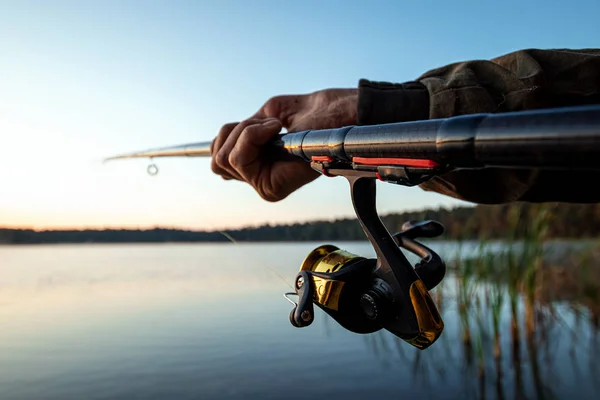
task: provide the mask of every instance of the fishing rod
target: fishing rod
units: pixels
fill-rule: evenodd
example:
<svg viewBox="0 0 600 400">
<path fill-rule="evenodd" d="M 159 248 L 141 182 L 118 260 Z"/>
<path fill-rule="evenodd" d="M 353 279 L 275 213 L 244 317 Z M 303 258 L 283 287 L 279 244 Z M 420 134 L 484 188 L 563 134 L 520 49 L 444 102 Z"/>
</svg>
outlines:
<svg viewBox="0 0 600 400">
<path fill-rule="evenodd" d="M 444 233 L 443 225 L 435 221 L 407 221 L 399 232 L 391 234 L 381 222 L 376 209 L 376 180 L 408 186 L 420 185 L 435 176 L 459 169 L 506 168 L 576 170 L 600 170 L 600 105 L 583 106 L 493 114 L 473 114 L 441 119 L 366 126 L 355 126 L 281 134 L 264 148 L 269 157 L 296 157 L 310 163 L 311 167 L 327 177 L 341 176 L 349 180 L 351 197 L 358 221 L 376 253 L 376 258 L 369 259 L 350 253 L 331 245 L 319 246 L 306 257 L 294 282 L 294 292 L 284 295 L 294 305 L 289 317 L 294 327 L 308 327 L 314 320 L 314 304 L 351 332 L 366 334 L 385 329 L 419 349 L 426 349 L 442 335 L 444 324 L 430 293 L 444 278 L 447 269 L 441 257 L 416 239 L 437 237 Z M 105 160 L 165 157 L 211 157 L 210 142 L 201 142 L 118 155 Z M 420 256 L 420 261 L 413 266 L 407 259 L 401 248 Z M 291 300 L 289 295 L 298 295 L 298 303 Z M 158 169 L 152 166 L 148 173 L 157 173 Z"/>
</svg>

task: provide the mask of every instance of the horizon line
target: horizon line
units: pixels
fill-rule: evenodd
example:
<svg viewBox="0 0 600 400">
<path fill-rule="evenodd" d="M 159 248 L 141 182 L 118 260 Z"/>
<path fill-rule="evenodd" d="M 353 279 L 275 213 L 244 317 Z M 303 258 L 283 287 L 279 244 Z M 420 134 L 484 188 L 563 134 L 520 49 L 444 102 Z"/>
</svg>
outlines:
<svg viewBox="0 0 600 400">
<path fill-rule="evenodd" d="M 266 221 L 260 224 L 255 224 L 245 225 L 214 228 L 207 229 L 203 228 L 194 229 L 194 228 L 175 225 L 117 225 L 92 226 L 50 227 L 37 228 L 30 226 L 9 226 L 0 225 L 0 230 L 29 230 L 37 232 L 62 231 L 98 231 L 115 230 L 144 231 L 162 229 L 195 232 L 214 232 L 261 228 L 267 226 L 275 227 L 278 226 L 287 226 L 299 224 L 326 222 L 333 222 L 341 220 L 356 219 L 356 214 L 344 216 L 344 215 L 334 217 L 330 219 L 312 219 L 273 223 Z M 412 210 L 390 212 L 379 214 L 380 217 L 397 214 L 402 214 L 415 213 L 429 211 L 452 210 L 458 208 L 470 208 L 477 205 L 465 204 L 466 205 L 439 206 L 436 208 L 424 208 Z"/>
</svg>

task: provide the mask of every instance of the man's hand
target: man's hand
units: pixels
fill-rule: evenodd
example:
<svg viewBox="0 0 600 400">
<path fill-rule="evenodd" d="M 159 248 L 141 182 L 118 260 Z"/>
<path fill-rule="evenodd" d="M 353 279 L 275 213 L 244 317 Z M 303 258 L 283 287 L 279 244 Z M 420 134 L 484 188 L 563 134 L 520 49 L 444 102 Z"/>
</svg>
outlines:
<svg viewBox="0 0 600 400">
<path fill-rule="evenodd" d="M 212 164 L 212 171 L 228 180 L 234 179 L 246 182 L 252 186 L 264 200 L 273 202 L 280 201 L 299 188 L 317 178 L 320 174 L 313 170 L 308 163 L 301 160 L 283 161 L 274 161 L 261 158 L 261 148 L 284 128 L 289 132 L 296 132 L 311 129 L 329 129 L 357 124 L 357 111 L 358 89 L 327 89 L 304 95 L 288 95 L 275 97 L 266 102 L 257 113 L 243 122 L 225 124 L 211 144 Z"/>
</svg>

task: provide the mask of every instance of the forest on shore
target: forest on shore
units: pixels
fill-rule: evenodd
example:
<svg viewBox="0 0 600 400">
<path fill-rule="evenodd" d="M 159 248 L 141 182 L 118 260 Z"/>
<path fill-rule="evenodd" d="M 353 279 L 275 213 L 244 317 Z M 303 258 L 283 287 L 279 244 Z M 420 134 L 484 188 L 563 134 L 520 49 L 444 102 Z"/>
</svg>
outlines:
<svg viewBox="0 0 600 400">
<path fill-rule="evenodd" d="M 382 220 L 391 233 L 401 230 L 402 223 L 412 220 L 437 220 L 445 226 L 445 233 L 439 238 L 444 240 L 497 239 L 512 237 L 523 237 L 538 218 L 547 218 L 545 238 L 592 238 L 600 235 L 600 204 L 578 204 L 556 203 L 544 204 L 514 203 L 509 205 L 481 205 L 448 209 L 430 209 L 417 212 L 395 213 L 380 216 Z M 225 235 L 218 231 L 200 231 L 160 228 L 140 230 L 131 229 L 81 230 L 62 230 L 0 229 L 0 244 L 100 243 L 148 243 L 171 242 L 228 242 L 227 234 L 236 241 L 268 242 L 275 241 L 349 241 L 366 239 L 358 221 L 354 217 L 327 221 L 312 221 L 299 223 L 278 225 L 267 225 L 228 230 Z"/>
</svg>

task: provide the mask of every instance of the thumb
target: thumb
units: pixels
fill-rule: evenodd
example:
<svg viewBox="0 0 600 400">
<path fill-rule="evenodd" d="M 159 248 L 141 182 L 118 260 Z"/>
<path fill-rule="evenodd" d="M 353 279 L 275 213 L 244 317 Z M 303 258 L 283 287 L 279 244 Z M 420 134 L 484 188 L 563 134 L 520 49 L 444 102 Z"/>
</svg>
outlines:
<svg viewBox="0 0 600 400">
<path fill-rule="evenodd" d="M 293 121 L 297 114 L 305 108 L 308 100 L 308 95 L 282 95 L 274 97 L 267 101 L 255 115 L 256 118 L 277 118 L 286 129 L 290 127 L 293 123 Z"/>
</svg>

